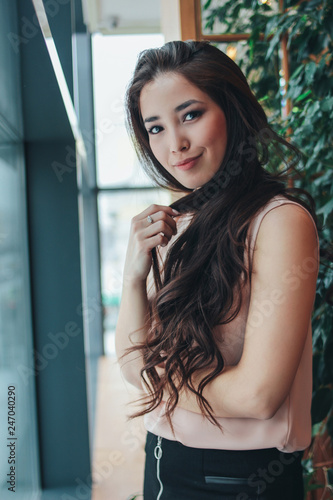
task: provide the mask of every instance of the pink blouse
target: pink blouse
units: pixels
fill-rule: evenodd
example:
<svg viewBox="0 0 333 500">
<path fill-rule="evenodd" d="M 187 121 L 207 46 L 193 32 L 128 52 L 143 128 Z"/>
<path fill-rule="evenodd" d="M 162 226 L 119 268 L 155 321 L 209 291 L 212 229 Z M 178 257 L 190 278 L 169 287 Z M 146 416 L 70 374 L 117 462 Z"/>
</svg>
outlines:
<svg viewBox="0 0 333 500">
<path fill-rule="evenodd" d="M 311 419 L 312 377 L 312 330 L 310 321 L 305 345 L 298 369 L 289 394 L 273 417 L 269 419 L 239 418 L 217 418 L 223 429 L 223 433 L 203 415 L 177 407 L 172 416 L 172 420 L 177 441 L 189 447 L 232 450 L 243 450 L 269 448 L 274 447 L 284 452 L 291 452 L 305 449 L 311 442 Z M 245 329 L 250 301 L 250 286 L 248 282 L 243 288 L 243 298 L 240 312 L 233 321 L 225 325 L 217 325 L 216 330 L 221 339 L 221 351 L 226 365 L 236 365 L 241 358 L 243 346 Z M 144 424 L 146 429 L 155 434 L 170 440 L 175 438 L 164 414 L 165 402 L 162 402 L 156 409 L 144 416 Z M 278 195 L 273 198 L 257 213 L 250 226 L 248 233 L 248 238 L 251 242 L 250 249 L 250 256 L 252 256 L 259 228 L 264 216 L 273 209 L 285 204 L 295 204 L 303 208 L 315 224 L 310 214 L 300 204 L 293 202 L 282 196 Z M 189 217 L 184 217 L 177 226 L 179 235 L 181 228 L 186 226 L 189 221 Z M 319 259 L 319 242 L 317 234 Z M 289 280 L 296 279 L 290 275 Z"/>
</svg>

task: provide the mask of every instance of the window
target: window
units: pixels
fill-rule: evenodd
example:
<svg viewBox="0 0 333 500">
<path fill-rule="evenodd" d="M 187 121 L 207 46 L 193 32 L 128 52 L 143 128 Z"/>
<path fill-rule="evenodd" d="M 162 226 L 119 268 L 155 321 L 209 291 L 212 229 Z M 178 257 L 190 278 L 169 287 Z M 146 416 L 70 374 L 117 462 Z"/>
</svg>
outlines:
<svg viewBox="0 0 333 500">
<path fill-rule="evenodd" d="M 150 180 L 143 172 L 127 133 L 125 125 L 124 98 L 125 91 L 134 69 L 138 53 L 147 48 L 164 45 L 164 37 L 160 34 L 103 36 L 97 33 L 93 38 L 93 68 L 95 111 L 95 125 L 97 168 L 99 226 L 100 235 L 101 269 L 104 327 L 104 349 L 106 354 L 114 355 L 114 337 L 122 286 L 122 276 L 129 234 L 131 218 L 138 214 L 153 203 L 169 205 L 172 201 L 170 193 L 154 186 Z"/>
</svg>

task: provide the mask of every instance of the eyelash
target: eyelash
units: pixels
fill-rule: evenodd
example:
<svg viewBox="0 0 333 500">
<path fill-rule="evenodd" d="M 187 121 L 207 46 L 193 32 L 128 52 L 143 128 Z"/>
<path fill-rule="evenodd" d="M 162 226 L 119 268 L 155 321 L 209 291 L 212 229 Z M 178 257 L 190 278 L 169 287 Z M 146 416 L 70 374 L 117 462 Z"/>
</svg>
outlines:
<svg viewBox="0 0 333 500">
<path fill-rule="evenodd" d="M 185 117 L 188 115 L 194 115 L 194 118 L 193 119 L 198 117 L 202 115 L 203 113 L 202 111 L 198 110 L 193 110 L 195 111 L 191 111 L 185 114 L 184 116 L 184 121 L 186 121 L 188 120 L 185 120 Z M 192 121 L 191 119 L 190 121 Z"/>
<path fill-rule="evenodd" d="M 183 116 L 183 120 L 184 122 L 188 121 L 192 121 L 194 119 L 200 117 L 203 113 L 203 112 L 199 110 L 195 110 L 193 111 L 189 111 Z M 157 125 L 155 125 L 148 129 L 148 134 L 155 135 L 156 135 L 164 128 Z M 193 116 L 192 120 L 188 120 L 184 119 L 189 115 L 194 115 L 194 118 Z M 159 131 L 154 133 L 153 131 L 155 128 L 160 129 Z"/>
</svg>

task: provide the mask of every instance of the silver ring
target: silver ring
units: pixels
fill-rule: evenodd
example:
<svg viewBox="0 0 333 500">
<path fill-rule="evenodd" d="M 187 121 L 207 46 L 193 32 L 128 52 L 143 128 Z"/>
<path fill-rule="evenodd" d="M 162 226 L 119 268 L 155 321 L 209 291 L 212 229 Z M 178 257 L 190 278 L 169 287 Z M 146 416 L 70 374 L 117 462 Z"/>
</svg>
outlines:
<svg viewBox="0 0 333 500">
<path fill-rule="evenodd" d="M 147 219 L 149 223 L 153 223 L 154 222 L 151 216 L 149 215 L 148 214 Z"/>
</svg>

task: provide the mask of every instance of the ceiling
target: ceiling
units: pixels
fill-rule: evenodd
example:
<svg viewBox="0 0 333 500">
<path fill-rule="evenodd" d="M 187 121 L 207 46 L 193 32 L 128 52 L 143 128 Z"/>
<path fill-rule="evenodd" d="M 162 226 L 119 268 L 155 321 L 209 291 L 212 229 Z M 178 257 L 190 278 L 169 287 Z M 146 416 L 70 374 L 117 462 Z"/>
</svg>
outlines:
<svg viewBox="0 0 333 500">
<path fill-rule="evenodd" d="M 138 33 L 155 33 L 161 31 L 161 11 L 160 0 L 82 0 L 84 20 L 90 32 L 93 33 L 99 32 L 105 34 Z"/>
</svg>

